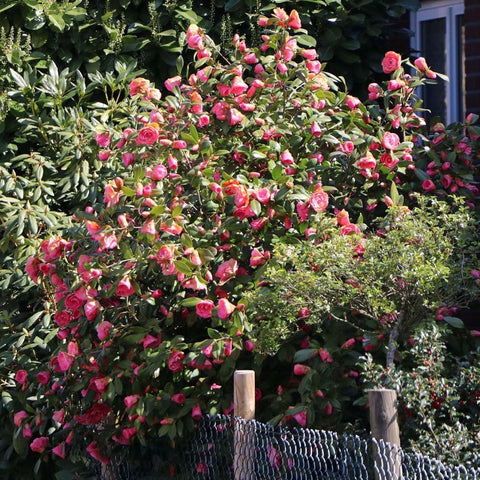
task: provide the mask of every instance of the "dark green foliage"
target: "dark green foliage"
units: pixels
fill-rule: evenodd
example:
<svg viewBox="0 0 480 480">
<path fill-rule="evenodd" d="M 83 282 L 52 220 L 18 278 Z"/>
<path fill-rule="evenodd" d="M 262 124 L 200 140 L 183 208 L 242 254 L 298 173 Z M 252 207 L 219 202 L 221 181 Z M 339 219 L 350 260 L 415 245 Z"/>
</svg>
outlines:
<svg viewBox="0 0 480 480">
<path fill-rule="evenodd" d="M 246 35 L 250 44 L 260 41 L 255 19 L 259 13 L 270 14 L 274 8 L 297 9 L 310 38 L 305 36 L 306 46 L 318 46 L 321 60 L 329 62 L 331 72 L 346 78 L 350 89 L 354 91 L 365 85 L 373 71 L 379 73 L 379 65 L 389 39 L 407 38 L 408 34 L 397 27 L 398 19 L 410 10 L 418 8 L 419 0 L 310 0 L 290 1 L 278 0 L 270 2 L 258 0 L 170 0 L 165 2 L 153 0 L 113 0 L 109 1 L 67 0 L 60 2 L 48 0 L 9 0 L 1 9 L 0 27 L 6 32 L 21 30 L 29 38 L 25 40 L 32 49 L 32 58 L 42 63 L 51 58 L 61 67 L 68 66 L 72 71 L 80 68 L 87 72 L 112 70 L 115 61 L 134 59 L 149 71 L 152 80 L 158 81 L 174 74 L 177 57 L 182 53 L 184 32 L 190 23 L 198 23 L 218 43 L 229 45 L 234 33 Z"/>
</svg>

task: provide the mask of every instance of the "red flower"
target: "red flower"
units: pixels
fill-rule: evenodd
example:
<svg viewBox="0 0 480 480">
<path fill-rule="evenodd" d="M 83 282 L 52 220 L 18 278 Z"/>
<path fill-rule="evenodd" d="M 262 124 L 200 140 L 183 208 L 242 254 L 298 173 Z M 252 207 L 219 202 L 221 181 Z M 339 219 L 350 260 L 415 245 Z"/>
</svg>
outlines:
<svg viewBox="0 0 480 480">
<path fill-rule="evenodd" d="M 382 61 L 382 66 L 384 73 L 388 74 L 393 72 L 399 68 L 401 64 L 401 55 L 397 53 L 392 51 L 387 51 L 384 58 Z"/>
<path fill-rule="evenodd" d="M 48 446 L 48 438 L 46 437 L 40 437 L 33 440 L 30 445 L 30 449 L 35 452 L 38 453 L 43 453 L 46 449 Z"/>
<path fill-rule="evenodd" d="M 215 308 L 215 304 L 212 300 L 206 299 L 207 300 L 203 300 L 196 305 L 196 313 L 199 317 L 204 318 L 211 318 L 212 314 L 212 310 Z"/>
<path fill-rule="evenodd" d="M 184 352 L 178 351 L 174 349 L 171 354 L 168 360 L 168 368 L 173 372 L 179 372 L 183 370 L 184 366 L 182 363 L 182 361 L 185 355 Z"/>
<path fill-rule="evenodd" d="M 22 369 L 17 371 L 15 377 L 15 381 L 23 385 L 26 383 L 28 376 L 28 374 L 26 370 L 25 370 Z"/>
<path fill-rule="evenodd" d="M 198 421 L 199 420 L 200 420 L 202 416 L 202 412 L 201 408 L 199 404 L 196 404 L 192 409 L 192 414 L 191 414 L 193 419 Z"/>
<path fill-rule="evenodd" d="M 103 464 L 107 464 L 111 462 L 110 461 L 106 456 L 102 455 L 102 454 L 98 446 L 96 441 L 92 441 L 86 448 L 87 453 L 88 453 L 94 458 L 98 460 Z"/>
<path fill-rule="evenodd" d="M 131 281 L 129 277 L 125 276 L 120 281 L 117 287 L 116 291 L 116 295 L 120 297 L 126 297 L 130 296 L 136 292 L 131 284 Z"/>
<path fill-rule="evenodd" d="M 107 418 L 108 414 L 112 411 L 109 405 L 105 403 L 100 402 L 96 403 L 82 414 L 74 417 L 77 422 L 82 425 L 89 426 L 97 425 Z"/>
<path fill-rule="evenodd" d="M 317 187 L 310 198 L 309 203 L 312 208 L 315 212 L 324 212 L 327 208 L 329 201 L 328 195 L 321 187 Z"/>
</svg>

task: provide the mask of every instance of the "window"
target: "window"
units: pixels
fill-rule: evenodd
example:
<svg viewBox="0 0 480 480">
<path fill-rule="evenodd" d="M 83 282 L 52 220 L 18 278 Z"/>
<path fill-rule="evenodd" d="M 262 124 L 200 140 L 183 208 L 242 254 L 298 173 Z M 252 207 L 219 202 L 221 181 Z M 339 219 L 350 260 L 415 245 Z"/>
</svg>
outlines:
<svg viewBox="0 0 480 480">
<path fill-rule="evenodd" d="M 423 88 L 420 94 L 424 101 L 424 107 L 432 112 L 426 115 L 427 122 L 431 117 L 438 116 L 445 122 L 450 123 L 464 118 L 465 104 L 464 57 L 464 29 L 463 24 L 464 4 L 463 0 L 448 1 L 444 0 L 423 1 L 421 7 L 417 12 L 411 13 L 411 26 L 414 33 L 411 45 L 412 49 L 425 58 L 432 70 L 448 75 L 450 81 L 448 83 L 441 81 L 436 85 L 429 85 Z"/>
</svg>

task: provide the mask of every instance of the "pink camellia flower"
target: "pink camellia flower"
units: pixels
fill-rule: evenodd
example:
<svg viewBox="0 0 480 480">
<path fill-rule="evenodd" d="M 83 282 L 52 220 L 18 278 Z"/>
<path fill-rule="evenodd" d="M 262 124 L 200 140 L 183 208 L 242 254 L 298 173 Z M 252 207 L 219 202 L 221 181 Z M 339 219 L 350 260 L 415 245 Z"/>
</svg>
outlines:
<svg viewBox="0 0 480 480">
<path fill-rule="evenodd" d="M 74 361 L 74 357 L 66 352 L 62 351 L 57 355 L 58 365 L 61 372 L 65 372 L 69 370 Z"/>
<path fill-rule="evenodd" d="M 173 349 L 168 360 L 168 368 L 173 372 L 178 372 L 183 370 L 184 366 L 182 362 L 182 361 L 185 356 L 184 352 Z"/>
<path fill-rule="evenodd" d="M 293 371 L 295 375 L 297 375 L 301 376 L 305 375 L 309 372 L 311 368 L 308 366 L 301 364 L 296 364 L 294 365 L 294 369 Z"/>
<path fill-rule="evenodd" d="M 22 435 L 25 439 L 29 439 L 32 438 L 33 434 L 33 432 L 30 424 L 28 423 L 26 423 L 23 427 L 22 431 Z"/>
<path fill-rule="evenodd" d="M 51 376 L 49 372 L 47 371 L 43 371 L 38 373 L 37 373 L 36 377 L 37 377 L 38 382 L 43 385 L 45 385 L 49 383 Z"/>
<path fill-rule="evenodd" d="M 283 8 L 278 7 L 274 9 L 274 11 L 273 16 L 277 18 L 280 22 L 284 22 L 288 21 L 289 16 Z M 284 26 L 285 26 L 283 23 L 281 24 Z"/>
<path fill-rule="evenodd" d="M 267 188 L 262 188 L 254 192 L 253 197 L 261 203 L 263 204 L 267 204 L 270 202 L 271 198 L 271 193 L 269 189 Z"/>
<path fill-rule="evenodd" d="M 341 348 L 344 349 L 348 349 L 352 347 L 355 343 L 355 338 L 350 338 L 341 345 Z"/>
<path fill-rule="evenodd" d="M 416 59 L 415 58 L 414 64 L 422 74 L 423 72 L 427 77 L 431 79 L 435 79 L 437 75 L 429 67 L 424 57 L 420 57 Z"/>
<path fill-rule="evenodd" d="M 40 272 L 40 268 L 39 268 L 41 263 L 40 259 L 37 257 L 29 257 L 27 260 L 26 267 L 25 269 L 28 275 L 34 283 L 38 283 L 38 277 Z"/>
<path fill-rule="evenodd" d="M 287 27 L 294 29 L 298 29 L 302 28 L 301 21 L 298 13 L 296 10 L 292 10 L 289 15 L 287 21 Z"/>
<path fill-rule="evenodd" d="M 368 85 L 369 97 L 370 100 L 374 100 L 379 98 L 382 92 L 381 87 L 376 83 L 372 83 Z"/>
<path fill-rule="evenodd" d="M 30 447 L 31 450 L 37 453 L 42 453 L 45 451 L 48 446 L 48 438 L 46 437 L 38 437 L 31 442 Z"/>
<path fill-rule="evenodd" d="M 389 91 L 396 91 L 400 89 L 405 86 L 405 82 L 404 82 L 401 80 L 393 79 L 388 82 L 388 86 L 387 87 Z"/>
<path fill-rule="evenodd" d="M 94 299 L 90 299 L 85 303 L 84 308 L 85 315 L 88 321 L 92 321 L 95 320 L 99 313 L 101 307 L 99 301 Z"/>
<path fill-rule="evenodd" d="M 120 281 L 117 287 L 116 291 L 116 295 L 120 297 L 127 297 L 132 295 L 136 292 L 135 291 L 128 276 L 124 276 Z"/>
<path fill-rule="evenodd" d="M 107 132 L 103 132 L 99 133 L 95 133 L 95 140 L 99 146 L 103 148 L 109 146 L 110 142 L 110 134 Z"/>
<path fill-rule="evenodd" d="M 27 417 L 28 419 L 28 415 L 26 411 L 22 410 L 14 414 L 14 423 L 17 427 L 21 427 L 23 422 Z"/>
<path fill-rule="evenodd" d="M 323 212 L 327 209 L 329 202 L 328 194 L 324 191 L 321 187 L 317 186 L 309 200 L 309 204 L 314 211 L 318 213 L 319 212 Z"/>
<path fill-rule="evenodd" d="M 65 412 L 62 408 L 61 410 L 55 411 L 52 416 L 52 419 L 57 422 L 61 424 L 64 424 Z"/>
<path fill-rule="evenodd" d="M 15 381 L 22 385 L 26 384 L 28 376 L 28 374 L 26 370 L 22 369 L 17 371 L 15 377 Z"/>
<path fill-rule="evenodd" d="M 248 90 L 248 86 L 241 77 L 241 76 L 236 75 L 233 79 L 231 85 L 231 93 L 236 96 L 240 95 Z"/>
<path fill-rule="evenodd" d="M 52 451 L 54 454 L 63 459 L 65 459 L 66 455 L 66 449 L 65 442 L 62 442 L 53 448 Z"/>
<path fill-rule="evenodd" d="M 103 150 L 99 152 L 98 156 L 99 160 L 103 162 L 104 161 L 108 160 L 110 158 L 111 152 L 110 150 Z"/>
<path fill-rule="evenodd" d="M 65 251 L 71 244 L 62 238 L 58 236 L 54 236 L 41 243 L 41 248 L 44 254 L 44 258 L 45 262 L 50 262 L 57 259 L 61 257 Z"/>
<path fill-rule="evenodd" d="M 152 170 L 146 171 L 145 175 L 153 180 L 157 180 L 156 181 L 164 179 L 168 174 L 167 168 L 162 164 L 157 164 L 159 165 L 154 166 Z"/>
<path fill-rule="evenodd" d="M 220 265 L 215 274 L 215 275 L 219 280 L 220 284 L 227 282 L 231 278 L 235 276 L 238 270 L 238 262 L 233 258 L 225 262 Z"/>
<path fill-rule="evenodd" d="M 229 339 L 225 341 L 224 348 L 224 353 L 227 357 L 231 355 L 232 351 L 233 343 L 231 339 Z"/>
<path fill-rule="evenodd" d="M 182 79 L 180 76 L 175 76 L 166 80 L 164 84 L 168 91 L 173 92 L 175 86 L 180 86 Z"/>
<path fill-rule="evenodd" d="M 225 298 L 220 298 L 217 313 L 219 317 L 223 320 L 227 319 L 235 309 L 237 307 L 230 302 Z"/>
<path fill-rule="evenodd" d="M 389 74 L 393 72 L 399 68 L 401 64 L 401 55 L 397 53 L 392 51 L 387 51 L 384 58 L 382 61 L 382 66 L 384 73 Z"/>
<path fill-rule="evenodd" d="M 333 407 L 331 403 L 329 402 L 327 402 L 327 404 L 324 409 L 325 414 L 327 415 L 331 415 L 333 411 Z"/>
<path fill-rule="evenodd" d="M 187 144 L 186 141 L 182 140 L 174 140 L 171 146 L 172 148 L 182 150 L 180 149 L 185 149 L 187 148 Z"/>
<path fill-rule="evenodd" d="M 338 212 L 336 216 L 337 222 L 338 225 L 343 226 L 350 224 L 349 215 L 347 211 L 343 209 L 339 212 Z"/>
<path fill-rule="evenodd" d="M 136 77 L 129 85 L 129 90 L 130 96 L 133 96 L 139 94 L 145 95 L 147 93 L 148 89 L 150 86 L 150 81 L 140 77 Z"/>
<path fill-rule="evenodd" d="M 110 322 L 106 321 L 103 321 L 96 327 L 98 339 L 102 341 L 105 340 L 108 336 L 110 331 L 113 326 Z"/>
<path fill-rule="evenodd" d="M 350 108 L 348 109 L 353 110 L 358 107 L 361 103 L 361 101 L 356 97 L 349 95 L 347 95 L 345 99 L 345 104 Z"/>
<path fill-rule="evenodd" d="M 430 192 L 435 191 L 436 187 L 433 181 L 429 179 L 426 179 L 422 184 L 423 191 L 424 190 Z"/>
<path fill-rule="evenodd" d="M 388 168 L 393 168 L 399 161 L 399 159 L 392 153 L 388 153 L 381 155 L 380 162 L 383 164 Z"/>
<path fill-rule="evenodd" d="M 371 154 L 364 157 L 360 158 L 357 163 L 357 167 L 361 169 L 375 169 L 376 165 L 376 160 Z"/>
<path fill-rule="evenodd" d="M 247 340 L 246 342 L 245 340 L 245 350 L 248 352 L 252 352 L 255 348 L 255 343 L 252 341 L 251 340 Z"/>
<path fill-rule="evenodd" d="M 197 124 L 200 127 L 204 127 L 210 124 L 210 118 L 208 114 L 202 114 L 204 115 L 200 115 L 198 119 Z"/>
<path fill-rule="evenodd" d="M 244 55 L 243 59 L 245 63 L 250 65 L 257 64 L 258 62 L 258 60 L 254 52 L 249 52 Z"/>
<path fill-rule="evenodd" d="M 250 266 L 254 267 L 257 266 L 265 264 L 266 262 L 270 257 L 270 252 L 266 251 L 267 252 L 262 252 L 256 248 L 254 248 L 251 253 L 250 262 Z"/>
<path fill-rule="evenodd" d="M 294 163 L 294 159 L 290 151 L 287 149 L 288 150 L 284 150 L 281 154 L 281 160 L 282 164 L 286 166 L 291 165 Z"/>
<path fill-rule="evenodd" d="M 99 461 L 103 464 L 109 464 L 110 460 L 106 456 L 102 455 L 102 454 L 98 445 L 96 441 L 92 441 L 86 448 L 87 453 L 88 453 L 94 458 Z"/>
<path fill-rule="evenodd" d="M 313 122 L 311 125 L 311 132 L 312 136 L 316 137 L 320 137 L 322 133 L 322 131 L 318 123 L 317 122 Z"/>
<path fill-rule="evenodd" d="M 187 288 L 198 291 L 201 290 L 207 290 L 207 285 L 200 280 L 196 275 L 195 275 L 190 278 L 182 282 L 182 287 Z"/>
<path fill-rule="evenodd" d="M 352 154 L 353 151 L 355 147 L 352 141 L 347 141 L 342 144 L 340 144 L 338 148 L 339 150 L 340 151 L 345 154 L 348 155 Z"/>
<path fill-rule="evenodd" d="M 125 167 L 127 167 L 135 162 L 135 154 L 133 153 L 123 153 L 122 156 L 122 162 Z"/>
<path fill-rule="evenodd" d="M 188 28 L 186 33 L 186 37 L 189 47 L 195 50 L 199 50 L 204 47 L 203 42 L 203 38 L 202 29 L 198 26 L 192 23 Z"/>
<path fill-rule="evenodd" d="M 193 419 L 198 421 L 199 420 L 202 418 L 202 412 L 201 408 L 199 404 L 196 404 L 192 409 L 192 413 L 191 415 Z"/>
<path fill-rule="evenodd" d="M 162 341 L 162 335 L 160 334 L 156 337 L 152 336 L 154 335 L 147 334 L 138 344 L 142 344 L 144 349 L 155 348 L 160 345 L 161 345 Z"/>
<path fill-rule="evenodd" d="M 272 467 L 272 468 L 276 469 L 280 467 L 282 462 L 281 453 L 271 445 L 267 445 L 267 455 L 269 462 Z"/>
<path fill-rule="evenodd" d="M 235 108 L 230 108 L 229 113 L 229 125 L 233 126 L 237 125 L 243 121 L 246 118 L 245 115 Z"/>
<path fill-rule="evenodd" d="M 125 397 L 124 399 L 124 403 L 126 407 L 126 408 L 130 409 L 131 408 L 138 403 L 139 399 L 139 395 L 135 394 L 134 395 L 130 395 Z"/>
<path fill-rule="evenodd" d="M 177 394 L 172 395 L 171 400 L 175 403 L 179 405 L 183 405 L 184 404 L 186 399 L 185 395 L 181 393 L 177 393 Z"/>
<path fill-rule="evenodd" d="M 308 60 L 314 60 L 316 59 L 318 55 L 316 50 L 314 49 L 303 49 L 299 52 L 302 56 L 304 58 Z"/>
<path fill-rule="evenodd" d="M 391 132 L 387 132 L 383 135 L 382 140 L 382 144 L 385 149 L 390 150 L 395 150 L 398 146 L 400 142 L 399 136 L 395 133 Z"/>
<path fill-rule="evenodd" d="M 361 232 L 360 228 L 357 225 L 350 223 L 343 225 L 340 232 L 341 236 L 344 236 L 355 233 L 361 233 Z"/>
<path fill-rule="evenodd" d="M 157 141 L 159 137 L 159 131 L 155 127 L 151 126 L 145 126 L 139 130 L 138 135 L 136 141 L 138 145 L 154 145 Z"/>
<path fill-rule="evenodd" d="M 302 411 L 298 413 L 293 415 L 293 417 L 302 427 L 306 427 L 307 423 L 307 412 L 304 410 L 302 410 Z"/>
<path fill-rule="evenodd" d="M 212 314 L 212 310 L 216 307 L 213 301 L 208 299 L 205 299 L 198 303 L 195 308 L 196 308 L 196 313 L 199 317 L 204 318 L 211 318 Z"/>
</svg>

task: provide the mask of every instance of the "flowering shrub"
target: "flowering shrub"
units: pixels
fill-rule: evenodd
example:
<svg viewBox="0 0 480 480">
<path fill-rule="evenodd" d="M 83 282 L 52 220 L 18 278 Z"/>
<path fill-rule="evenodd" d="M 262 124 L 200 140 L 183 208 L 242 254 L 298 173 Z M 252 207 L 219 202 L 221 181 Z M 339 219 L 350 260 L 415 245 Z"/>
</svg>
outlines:
<svg viewBox="0 0 480 480">
<path fill-rule="evenodd" d="M 77 226 L 64 237 L 55 236 L 42 242 L 40 254 L 28 260 L 27 273 L 42 286 L 58 332 L 59 345 L 48 363 L 28 372 L 20 364 L 14 374 L 18 389 L 25 392 L 25 405 L 16 412 L 17 438 L 45 457 L 51 453 L 63 459 L 74 443 L 83 443 L 91 456 L 107 464 L 111 446 L 143 442 L 147 433 L 174 438 L 193 428 L 204 413 L 232 412 L 230 380 L 235 368 L 257 365 L 257 371 L 272 371 L 272 360 L 256 355 L 256 316 L 251 314 L 247 293 L 261 282 L 275 245 L 327 241 L 334 230 L 340 235 L 359 234 L 374 218 L 384 214 L 386 205 L 401 206 L 414 190 L 445 192 L 444 183 L 428 189 L 414 161 L 416 148 L 424 124 L 415 109 L 415 88 L 425 80 L 425 70 L 389 52 L 383 68 L 393 76 L 386 86 L 370 85 L 371 98 L 380 102 L 368 107 L 340 89 L 340 81 L 325 71 L 314 50 L 302 47 L 301 24 L 298 13 L 275 9 L 273 17 L 260 17 L 259 23 L 265 30 L 261 47 L 253 49 L 235 36 L 233 58 L 225 59 L 199 26 L 189 26 L 185 41 L 195 53 L 196 65 L 186 81 L 177 75 L 165 81 L 166 97 L 145 78 L 132 80 L 123 120 L 99 128 L 96 136 L 100 160 L 116 164 L 114 176 L 104 187 L 103 203 L 76 214 Z M 307 383 L 294 380 L 309 372 L 298 356 L 292 381 L 258 389 L 258 400 L 278 397 L 262 415 L 306 425 L 338 417 L 342 394 L 316 388 L 309 412 L 299 398 Z M 295 333 L 290 340 L 285 359 L 309 343 Z M 474 167 L 471 162 L 467 175 L 458 170 L 463 186 L 457 191 L 473 198 L 475 191 L 466 178 Z M 321 363 L 333 363 L 331 352 L 319 346 Z M 355 381 L 358 373 L 353 370 L 348 375 L 356 396 Z M 476 141 L 468 126 L 465 143 Z M 404 65 L 414 69 L 416 75 L 405 74 Z M 463 150 L 462 159 L 473 153 Z M 344 351 L 353 345 L 347 340 Z"/>
<path fill-rule="evenodd" d="M 366 354 L 361 363 L 361 376 L 367 388 L 393 388 L 399 392 L 399 417 L 402 447 L 412 449 L 422 453 L 427 451 L 436 458 L 453 463 L 479 462 L 474 450 L 479 441 L 479 408 L 480 392 L 478 386 L 478 338 L 463 333 L 454 337 L 445 324 L 434 322 L 418 327 L 401 352 L 403 359 L 401 369 L 396 366 L 386 369 L 374 361 L 371 354 Z"/>
</svg>

